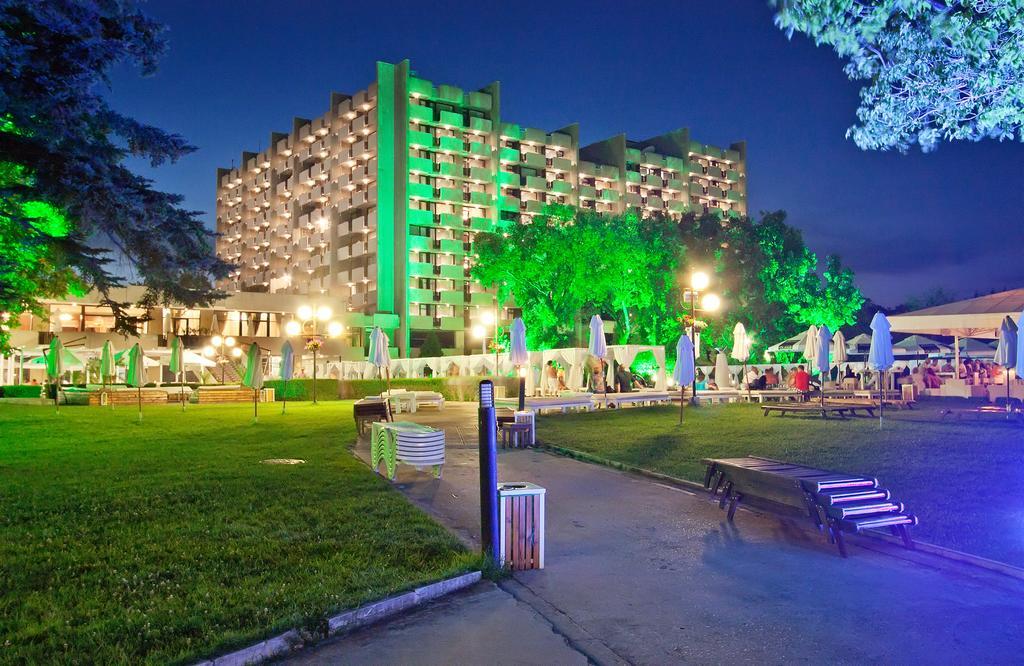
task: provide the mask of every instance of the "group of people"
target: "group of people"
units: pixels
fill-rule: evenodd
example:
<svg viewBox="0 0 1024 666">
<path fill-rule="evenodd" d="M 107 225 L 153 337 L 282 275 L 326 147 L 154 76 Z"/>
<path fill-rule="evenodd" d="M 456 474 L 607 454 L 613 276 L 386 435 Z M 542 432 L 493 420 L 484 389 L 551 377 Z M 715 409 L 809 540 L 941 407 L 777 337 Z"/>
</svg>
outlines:
<svg viewBox="0 0 1024 666">
<path fill-rule="evenodd" d="M 955 369 L 952 360 L 925 359 L 916 367 L 912 369 L 907 365 L 897 370 L 897 384 L 913 384 L 920 389 L 936 389 L 941 387 L 945 379 L 955 377 L 959 378 L 969 385 L 976 385 L 1001 384 L 1005 382 L 1005 370 L 1001 366 L 987 361 L 965 358 L 960 361 L 959 365 Z"/>
<path fill-rule="evenodd" d="M 604 359 L 591 356 L 584 368 L 582 389 L 594 393 L 619 392 L 623 393 L 650 387 L 641 375 L 632 373 L 629 368 L 617 363 L 613 375 L 613 384 L 609 385 L 607 380 L 608 362 Z M 567 383 L 565 370 L 553 360 L 549 360 L 545 365 L 543 371 L 542 393 L 546 395 L 556 395 L 561 391 L 570 390 Z"/>
</svg>

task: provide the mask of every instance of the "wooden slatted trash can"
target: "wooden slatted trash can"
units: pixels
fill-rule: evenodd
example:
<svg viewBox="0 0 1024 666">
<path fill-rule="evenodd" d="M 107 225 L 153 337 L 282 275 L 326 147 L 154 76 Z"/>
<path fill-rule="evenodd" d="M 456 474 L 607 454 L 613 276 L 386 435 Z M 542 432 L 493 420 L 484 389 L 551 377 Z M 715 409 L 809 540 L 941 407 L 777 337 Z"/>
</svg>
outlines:
<svg viewBox="0 0 1024 666">
<path fill-rule="evenodd" d="M 500 564 L 514 570 L 543 569 L 544 562 L 545 489 L 532 483 L 522 482 L 508 482 L 499 484 L 499 516 L 501 555 Z"/>
</svg>

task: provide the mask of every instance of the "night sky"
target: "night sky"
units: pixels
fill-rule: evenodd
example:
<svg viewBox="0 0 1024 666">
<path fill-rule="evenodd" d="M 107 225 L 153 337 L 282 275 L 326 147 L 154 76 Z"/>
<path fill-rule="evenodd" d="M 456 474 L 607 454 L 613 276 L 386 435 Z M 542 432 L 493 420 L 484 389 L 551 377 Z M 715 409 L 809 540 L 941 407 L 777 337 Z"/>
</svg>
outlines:
<svg viewBox="0 0 1024 666">
<path fill-rule="evenodd" d="M 740 138 L 748 141 L 749 211 L 784 209 L 817 253 L 838 252 L 855 270 L 864 294 L 887 306 L 939 286 L 959 296 L 1024 285 L 1024 145 L 1008 142 L 944 144 L 933 154 L 865 153 L 844 137 L 854 119 L 858 86 L 847 80 L 834 53 L 797 35 L 791 42 L 772 24 L 772 9 L 762 0 L 640 3 L 602 2 L 491 3 L 471 2 L 364 3 L 295 1 L 201 2 L 170 0 L 145 3 L 144 10 L 170 26 L 170 50 L 156 76 L 144 80 L 128 69 L 114 73 L 110 97 L 116 109 L 185 136 L 200 150 L 175 165 L 143 170 L 161 189 L 185 194 L 187 206 L 202 211 L 213 226 L 215 167 L 236 165 L 241 151 L 265 149 L 271 130 L 290 131 L 292 116 L 316 117 L 327 110 L 330 91 L 354 93 L 373 81 L 375 60 L 411 60 L 413 70 L 425 78 L 470 89 L 501 80 L 503 119 L 550 130 L 579 121 L 582 144 L 624 132 L 638 140 L 687 125 L 697 140 L 722 146 Z"/>
</svg>

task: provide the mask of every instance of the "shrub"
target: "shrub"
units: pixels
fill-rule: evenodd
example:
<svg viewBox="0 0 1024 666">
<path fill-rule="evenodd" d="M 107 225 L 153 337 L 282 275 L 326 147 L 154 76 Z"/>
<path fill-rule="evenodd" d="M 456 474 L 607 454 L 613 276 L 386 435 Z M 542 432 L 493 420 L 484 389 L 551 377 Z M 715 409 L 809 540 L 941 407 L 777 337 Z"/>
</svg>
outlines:
<svg viewBox="0 0 1024 666">
<path fill-rule="evenodd" d="M 434 391 L 442 394 L 446 400 L 453 400 L 457 398 L 445 378 L 397 378 L 390 381 L 391 388 L 424 391 Z M 370 379 L 368 380 L 347 380 L 342 383 L 342 396 L 347 399 L 357 399 L 369 396 L 379 395 L 387 390 L 387 381 L 379 379 Z"/>
<path fill-rule="evenodd" d="M 24 384 L 22 385 L 7 385 L 0 387 L 0 396 L 10 398 L 39 398 L 42 394 L 42 386 L 38 385 Z"/>
<path fill-rule="evenodd" d="M 301 379 L 293 379 L 286 382 L 282 380 L 267 380 L 263 383 L 265 388 L 271 388 L 275 390 L 275 400 L 311 400 L 313 381 L 310 377 Z M 317 379 L 317 400 L 340 400 L 338 384 L 338 379 Z"/>
</svg>

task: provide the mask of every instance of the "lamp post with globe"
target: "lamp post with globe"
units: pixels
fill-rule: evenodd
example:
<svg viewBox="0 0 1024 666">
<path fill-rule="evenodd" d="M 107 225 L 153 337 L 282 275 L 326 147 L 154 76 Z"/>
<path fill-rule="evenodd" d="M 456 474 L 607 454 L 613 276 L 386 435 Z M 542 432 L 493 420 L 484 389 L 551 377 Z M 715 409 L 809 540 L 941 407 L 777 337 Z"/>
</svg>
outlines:
<svg viewBox="0 0 1024 666">
<path fill-rule="evenodd" d="M 204 356 L 213 360 L 221 367 L 221 384 L 225 384 L 225 375 L 226 365 L 231 362 L 233 358 L 236 359 L 242 355 L 242 350 L 236 345 L 236 341 L 234 337 L 228 336 L 224 337 L 219 335 L 215 335 L 210 339 L 211 344 L 204 347 L 203 352 Z"/>
<path fill-rule="evenodd" d="M 313 377 L 312 400 L 313 404 L 317 404 L 317 354 L 323 341 L 322 336 L 326 335 L 333 338 L 341 335 L 344 329 L 340 322 L 332 320 L 332 310 L 326 306 L 313 307 L 308 305 L 301 305 L 296 312 L 296 318 L 288 322 L 285 327 L 285 334 L 291 337 L 302 335 L 306 337 L 305 348 L 313 353 Z M 320 330 L 322 324 L 324 329 Z"/>
<path fill-rule="evenodd" d="M 694 369 L 697 364 L 697 356 L 695 335 L 697 328 L 696 312 L 699 310 L 709 312 L 717 311 L 721 304 L 720 298 L 712 293 L 702 293 L 710 286 L 710 278 L 705 272 L 697 271 L 690 275 L 690 283 L 683 293 L 683 302 L 689 302 L 690 308 L 690 336 L 693 352 Z M 694 372 L 691 401 L 694 405 L 698 404 L 696 393 L 696 372 Z"/>
<path fill-rule="evenodd" d="M 491 338 L 495 353 L 495 376 L 498 375 L 499 356 L 498 335 L 498 324 L 496 312 L 488 310 L 482 313 L 479 323 L 473 326 L 471 330 L 472 336 L 482 341 L 482 354 L 486 355 L 487 351 L 487 338 Z M 493 333 L 488 336 L 488 332 L 493 326 Z"/>
</svg>

